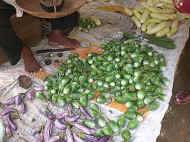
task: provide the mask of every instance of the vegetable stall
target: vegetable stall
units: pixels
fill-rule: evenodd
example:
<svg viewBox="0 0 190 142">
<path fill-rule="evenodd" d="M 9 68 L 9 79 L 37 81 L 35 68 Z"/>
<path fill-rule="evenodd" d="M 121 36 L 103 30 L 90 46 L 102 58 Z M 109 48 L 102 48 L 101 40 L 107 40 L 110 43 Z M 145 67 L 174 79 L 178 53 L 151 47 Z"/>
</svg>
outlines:
<svg viewBox="0 0 190 142">
<path fill-rule="evenodd" d="M 64 141 L 71 142 L 137 142 L 155 142 L 160 132 L 162 118 L 167 110 L 171 96 L 175 72 L 179 58 L 188 37 L 188 29 L 190 24 L 187 16 L 179 13 L 171 6 L 170 0 L 146 0 L 143 2 L 132 1 L 110 2 L 91 1 L 81 9 L 81 17 L 79 27 L 74 30 L 70 36 L 80 40 L 82 42 L 83 48 L 72 51 L 63 52 L 64 60 L 58 67 L 43 59 L 47 58 L 47 55 L 36 57 L 44 63 L 44 68 L 50 72 L 50 75 L 43 81 L 30 75 L 34 84 L 28 89 L 23 89 L 17 84 L 6 95 L 0 96 L 1 106 L 1 117 L 6 130 L 7 141 L 29 141 L 48 142 Z M 0 68 L 0 86 L 4 87 L 8 84 L 17 79 L 18 76 L 24 74 L 22 70 L 22 62 L 15 69 L 6 64 Z M 50 48 L 45 39 L 38 46 L 38 48 Z M 61 54 L 50 54 L 49 57 L 58 59 L 63 58 Z M 166 5 L 168 9 L 163 10 Z"/>
</svg>

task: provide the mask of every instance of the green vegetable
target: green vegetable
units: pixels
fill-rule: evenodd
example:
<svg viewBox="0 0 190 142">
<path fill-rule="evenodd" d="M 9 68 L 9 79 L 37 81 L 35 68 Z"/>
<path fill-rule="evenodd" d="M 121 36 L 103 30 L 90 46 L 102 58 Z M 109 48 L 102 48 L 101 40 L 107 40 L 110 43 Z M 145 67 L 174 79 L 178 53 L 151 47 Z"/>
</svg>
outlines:
<svg viewBox="0 0 190 142">
<path fill-rule="evenodd" d="M 104 135 L 111 136 L 113 133 L 113 131 L 111 127 L 107 126 L 102 129 L 104 134 Z"/>
<path fill-rule="evenodd" d="M 81 96 L 79 101 L 82 106 L 87 106 L 88 104 L 88 96 L 86 95 L 82 95 L 84 96 Z"/>
<path fill-rule="evenodd" d="M 139 123 L 138 120 L 134 119 L 135 120 L 130 120 L 128 123 L 128 127 L 129 129 L 133 129 L 137 128 Z"/>
<path fill-rule="evenodd" d="M 129 130 L 127 129 L 126 129 L 122 131 L 121 135 L 125 142 L 129 142 L 129 141 L 131 138 L 131 134 Z"/>
<path fill-rule="evenodd" d="M 98 120 L 98 124 L 101 128 L 102 127 L 106 126 L 106 121 L 104 119 L 100 118 Z"/>
<path fill-rule="evenodd" d="M 153 102 L 149 104 L 148 107 L 151 111 L 153 111 L 159 108 L 160 104 L 157 102 Z"/>
<path fill-rule="evenodd" d="M 126 123 L 126 117 L 127 116 L 123 115 L 119 117 L 121 118 L 118 119 L 118 126 L 120 127 L 124 127 Z"/>
<path fill-rule="evenodd" d="M 45 97 L 44 93 L 40 92 L 37 92 L 36 95 L 36 97 L 40 99 L 40 100 L 44 100 L 45 98 Z"/>
<path fill-rule="evenodd" d="M 104 133 L 102 129 L 100 129 L 96 131 L 96 136 L 102 137 L 103 135 L 104 137 Z"/>
<path fill-rule="evenodd" d="M 143 117 L 139 115 L 138 110 L 146 106 L 151 110 L 156 110 L 159 106 L 159 101 L 165 97 L 163 89 L 167 84 L 167 80 L 164 76 L 162 70 L 166 65 L 164 56 L 155 51 L 150 47 L 148 45 L 140 44 L 136 37 L 124 38 L 120 41 L 111 41 L 102 45 L 104 52 L 100 55 L 92 53 L 88 55 L 86 60 L 81 59 L 76 55 L 70 55 L 67 60 L 59 69 L 56 74 L 47 79 L 45 94 L 44 93 L 36 95 L 44 99 L 47 98 L 48 100 L 61 106 L 72 105 L 72 108 L 77 112 L 81 112 L 77 110 L 82 106 L 86 108 L 92 117 L 92 120 L 84 120 L 84 124 L 88 127 L 93 128 L 98 128 L 96 135 L 100 136 L 111 135 L 117 133 L 121 135 L 123 131 L 123 137 L 127 142 L 129 139 L 130 133 L 125 132 L 125 137 L 123 128 L 128 125 L 128 129 L 135 129 L 138 125 L 139 122 L 143 121 Z M 116 102 L 124 104 L 128 107 L 128 111 L 122 115 L 115 122 L 105 117 L 97 104 L 105 104 L 110 102 L 111 100 L 115 100 Z M 96 92 L 101 94 L 95 97 Z M 91 101 L 97 98 L 95 103 Z"/>
<path fill-rule="evenodd" d="M 118 122 L 112 121 L 110 122 L 109 123 L 110 128 L 113 130 L 114 134 L 115 133 L 119 131 L 119 127 L 117 123 Z"/>
<path fill-rule="evenodd" d="M 169 38 L 165 37 L 158 37 L 150 35 L 145 35 L 145 39 L 146 38 L 150 41 L 147 41 L 151 44 L 157 45 L 157 46 L 169 49 L 175 49 L 176 47 L 176 46 L 173 40 Z"/>
<path fill-rule="evenodd" d="M 91 29 L 93 29 L 101 25 L 101 21 L 99 19 L 95 18 L 88 17 L 86 18 L 80 18 L 79 23 L 79 30 L 87 32 Z M 92 60 L 90 60 L 89 62 L 91 65 L 92 61 Z"/>
<path fill-rule="evenodd" d="M 84 122 L 84 126 L 85 125 L 90 128 L 95 128 L 95 126 L 96 126 L 94 122 L 90 120 L 85 120 Z"/>
</svg>

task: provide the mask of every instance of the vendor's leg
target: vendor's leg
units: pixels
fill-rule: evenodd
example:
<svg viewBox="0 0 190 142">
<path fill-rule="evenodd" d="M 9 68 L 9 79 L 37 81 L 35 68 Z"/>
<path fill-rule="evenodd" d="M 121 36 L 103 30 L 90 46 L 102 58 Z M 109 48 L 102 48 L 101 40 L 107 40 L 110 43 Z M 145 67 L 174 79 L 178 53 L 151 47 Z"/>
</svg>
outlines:
<svg viewBox="0 0 190 142">
<path fill-rule="evenodd" d="M 16 35 L 12 28 L 11 23 L 9 19 L 14 12 L 15 11 L 9 10 L 0 10 L 0 47 L 4 49 L 3 50 L 7 56 L 11 64 L 14 65 L 20 60 L 21 53 L 22 47 L 22 43 L 18 37 Z"/>
<path fill-rule="evenodd" d="M 72 14 L 63 18 L 62 18 L 51 20 L 52 26 L 52 31 L 49 35 L 49 44 L 54 45 L 62 45 L 68 48 L 75 48 L 80 47 L 80 43 L 76 40 L 75 39 L 71 39 L 67 37 L 67 33 L 71 31 L 74 27 L 78 25 L 79 20 L 79 16 L 80 17 L 78 12 L 76 12 Z"/>
<path fill-rule="evenodd" d="M 26 71 L 30 72 L 34 72 L 39 70 L 40 69 L 40 65 L 37 62 L 33 56 L 31 51 L 29 48 L 23 47 L 22 41 L 17 37 L 12 27 L 10 20 L 11 15 L 14 14 L 14 11 L 10 9 L 0 9 L 0 48 L 2 48 L 9 60 L 11 64 L 11 65 L 15 65 L 19 61 L 21 56 L 23 56 L 22 57 L 24 61 Z"/>
</svg>

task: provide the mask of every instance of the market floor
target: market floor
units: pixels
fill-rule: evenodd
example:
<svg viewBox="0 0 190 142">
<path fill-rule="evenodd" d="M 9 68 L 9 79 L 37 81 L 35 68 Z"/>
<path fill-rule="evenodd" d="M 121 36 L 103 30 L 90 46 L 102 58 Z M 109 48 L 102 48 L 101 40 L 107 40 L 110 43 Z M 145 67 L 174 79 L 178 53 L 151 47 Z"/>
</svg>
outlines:
<svg viewBox="0 0 190 142">
<path fill-rule="evenodd" d="M 180 105 L 182 106 L 175 105 L 174 100 L 175 95 L 177 91 L 185 89 L 184 90 L 190 89 L 190 42 L 188 42 L 186 47 L 184 50 L 180 60 L 176 74 L 173 92 L 173 96 L 170 103 L 170 106 L 166 115 L 165 116 L 164 120 L 162 122 L 162 127 L 161 134 L 158 139 L 157 142 L 190 142 L 190 104 L 186 105 Z"/>
</svg>

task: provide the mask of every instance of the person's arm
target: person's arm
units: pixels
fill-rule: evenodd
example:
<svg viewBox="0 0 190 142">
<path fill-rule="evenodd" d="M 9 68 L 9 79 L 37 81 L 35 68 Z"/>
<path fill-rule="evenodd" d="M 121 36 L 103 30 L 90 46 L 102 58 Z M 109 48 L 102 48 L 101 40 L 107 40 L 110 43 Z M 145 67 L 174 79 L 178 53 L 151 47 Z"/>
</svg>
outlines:
<svg viewBox="0 0 190 142">
<path fill-rule="evenodd" d="M 23 15 L 23 10 L 17 5 L 16 0 L 2 0 L 8 4 L 13 5 L 11 6 L 15 7 L 16 11 L 16 16 L 18 17 L 22 17 Z"/>
</svg>

